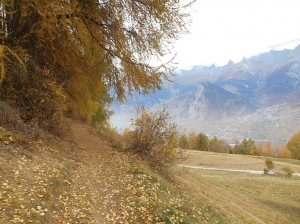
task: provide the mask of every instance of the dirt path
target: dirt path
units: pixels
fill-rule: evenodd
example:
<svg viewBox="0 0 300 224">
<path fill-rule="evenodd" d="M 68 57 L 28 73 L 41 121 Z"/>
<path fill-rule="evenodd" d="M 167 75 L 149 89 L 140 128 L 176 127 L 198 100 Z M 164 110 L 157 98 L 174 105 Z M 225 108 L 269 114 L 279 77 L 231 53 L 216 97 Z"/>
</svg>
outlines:
<svg viewBox="0 0 300 224">
<path fill-rule="evenodd" d="M 116 221 L 120 222 L 126 220 L 128 213 L 126 208 L 121 201 L 124 197 L 125 192 L 122 192 L 128 175 L 129 166 L 124 155 L 112 150 L 110 146 L 95 133 L 90 132 L 88 127 L 74 122 L 69 122 L 75 145 L 81 149 L 77 151 L 77 155 L 81 160 L 82 166 L 74 172 L 74 192 L 84 191 L 88 200 L 87 209 L 90 213 L 90 223 L 112 223 Z"/>
<path fill-rule="evenodd" d="M 135 223 L 137 207 L 133 202 L 137 200 L 135 193 L 136 188 L 129 188 L 128 186 L 136 185 L 138 177 L 132 173 L 134 168 L 128 155 L 112 149 L 107 141 L 89 127 L 67 119 L 70 130 L 68 142 L 53 138 L 47 135 L 39 136 L 37 140 L 26 139 L 22 142 L 17 140 L 22 138 L 4 129 L 0 131 L 1 137 L 12 141 L 5 143 L 0 138 L 0 223 L 45 223 L 49 224 L 88 223 Z"/>
</svg>

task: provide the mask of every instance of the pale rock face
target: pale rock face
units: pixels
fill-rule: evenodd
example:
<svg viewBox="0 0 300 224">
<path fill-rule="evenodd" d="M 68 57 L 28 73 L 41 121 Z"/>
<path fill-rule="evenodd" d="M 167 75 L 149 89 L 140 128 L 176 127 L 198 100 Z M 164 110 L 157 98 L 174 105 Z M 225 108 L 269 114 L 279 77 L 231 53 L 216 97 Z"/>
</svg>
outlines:
<svg viewBox="0 0 300 224">
<path fill-rule="evenodd" d="M 297 86 L 297 85 L 300 81 L 300 62 L 297 62 L 293 64 L 290 68 L 287 74 L 288 75 L 295 79 L 294 85 Z"/>
<path fill-rule="evenodd" d="M 205 98 L 203 93 L 204 89 L 205 88 L 201 85 L 195 94 L 195 98 L 194 99 L 190 104 L 188 112 L 188 119 L 191 120 L 203 120 L 206 116 L 207 110 L 207 106 Z"/>
<path fill-rule="evenodd" d="M 226 85 L 223 86 L 223 88 L 229 92 L 233 93 L 234 94 L 238 94 L 238 89 L 235 87 L 231 85 L 226 84 Z"/>
</svg>

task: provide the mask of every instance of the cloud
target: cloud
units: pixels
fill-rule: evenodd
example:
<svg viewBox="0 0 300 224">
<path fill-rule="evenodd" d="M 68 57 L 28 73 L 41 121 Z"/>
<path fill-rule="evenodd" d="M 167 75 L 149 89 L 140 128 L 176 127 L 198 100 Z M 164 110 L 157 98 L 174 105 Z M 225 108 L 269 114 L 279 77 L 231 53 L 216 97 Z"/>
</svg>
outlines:
<svg viewBox="0 0 300 224">
<path fill-rule="evenodd" d="M 293 39 L 279 44 L 271 45 L 270 45 L 267 47 L 271 50 L 277 50 L 287 48 L 289 48 L 289 46 L 292 46 L 293 49 L 296 45 L 300 44 L 300 38 L 297 39 Z"/>
</svg>

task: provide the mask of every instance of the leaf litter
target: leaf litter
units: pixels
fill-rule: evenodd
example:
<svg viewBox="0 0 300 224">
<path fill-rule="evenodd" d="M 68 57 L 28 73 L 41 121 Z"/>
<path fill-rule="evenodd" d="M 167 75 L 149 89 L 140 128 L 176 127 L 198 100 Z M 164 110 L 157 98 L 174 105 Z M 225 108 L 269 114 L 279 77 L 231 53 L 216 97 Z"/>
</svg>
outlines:
<svg viewBox="0 0 300 224">
<path fill-rule="evenodd" d="M 59 142 L 48 137 L 44 139 L 32 140 L 26 144 L 22 144 L 17 141 L 7 143 L 7 138 L 0 145 L 0 215 L 1 223 L 81 223 L 196 223 L 206 223 L 210 216 L 202 212 L 201 208 L 185 208 L 188 200 L 182 196 L 180 192 L 167 187 L 165 180 L 156 173 L 142 168 L 134 162 L 134 158 L 127 154 L 113 149 L 99 136 L 92 133 L 84 125 L 68 121 L 70 126 L 73 138 L 69 141 Z M 11 140 L 20 138 L 11 134 Z"/>
</svg>

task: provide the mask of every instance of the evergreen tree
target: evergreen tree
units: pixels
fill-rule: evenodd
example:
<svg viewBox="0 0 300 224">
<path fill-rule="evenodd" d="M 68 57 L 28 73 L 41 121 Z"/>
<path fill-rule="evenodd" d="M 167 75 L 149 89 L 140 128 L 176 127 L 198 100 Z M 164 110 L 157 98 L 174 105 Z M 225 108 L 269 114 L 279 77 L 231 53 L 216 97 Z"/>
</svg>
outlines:
<svg viewBox="0 0 300 224">
<path fill-rule="evenodd" d="M 244 139 L 240 144 L 236 144 L 233 149 L 233 152 L 237 154 L 251 155 L 255 153 L 256 149 L 256 147 L 254 141 L 255 140 L 249 139 Z"/>
<path fill-rule="evenodd" d="M 205 136 L 205 134 L 201 132 L 201 133 L 198 134 L 196 140 L 196 149 L 202 151 L 208 151 L 208 148 L 209 140 L 207 136 L 206 134 Z"/>
</svg>

